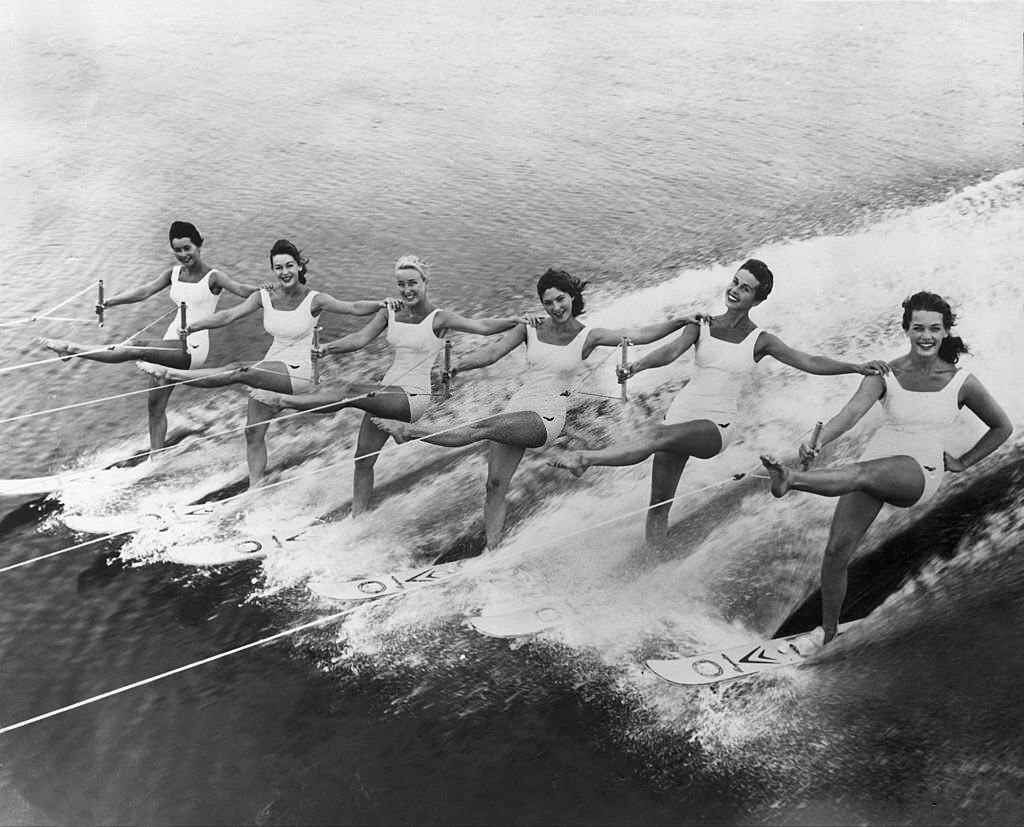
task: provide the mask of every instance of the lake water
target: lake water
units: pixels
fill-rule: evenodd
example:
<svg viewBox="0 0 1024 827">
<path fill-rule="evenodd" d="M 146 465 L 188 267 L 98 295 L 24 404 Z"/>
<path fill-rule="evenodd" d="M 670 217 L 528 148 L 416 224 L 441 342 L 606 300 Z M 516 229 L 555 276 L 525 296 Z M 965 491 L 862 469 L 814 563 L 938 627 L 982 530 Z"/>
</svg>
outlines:
<svg viewBox="0 0 1024 827">
<path fill-rule="evenodd" d="M 725 280 L 748 255 L 767 260 L 778 283 L 753 318 L 797 348 L 858 361 L 903 353 L 898 303 L 919 288 L 949 296 L 972 354 L 964 360 L 1022 425 L 1020 262 L 1024 253 L 1020 3 L 967 4 L 588 2 L 332 2 L 34 4 L 16 0 L 0 16 L 4 50 L 1 166 L 5 316 L 25 318 L 81 292 L 61 313 L 89 319 L 98 278 L 110 294 L 153 278 L 172 261 L 165 238 L 172 219 L 194 220 L 206 237 L 205 261 L 251 281 L 266 279 L 269 245 L 287 236 L 310 256 L 310 284 L 345 300 L 393 293 L 392 262 L 409 251 L 430 260 L 433 300 L 469 316 L 536 310 L 535 277 L 553 265 L 589 280 L 587 324 L 617 327 L 720 304 Z M 775 502 L 757 481 L 729 482 L 767 450 L 785 450 L 850 396 L 857 377 L 817 378 L 763 362 L 746 394 L 752 418 L 726 456 L 687 469 L 673 515 L 673 554 L 636 570 L 650 464 L 591 472 L 578 482 L 531 451 L 513 482 L 506 546 L 472 577 L 359 609 L 321 629 L 290 636 L 0 736 L 0 820 L 5 823 L 386 824 L 1020 823 L 1024 753 L 1019 707 L 1024 571 L 1018 552 L 1024 469 L 1018 436 L 986 463 L 952 480 L 926 509 L 885 510 L 863 543 L 847 608 L 870 617 L 846 648 L 813 669 L 787 670 L 721 691 L 672 688 L 641 669 L 643 658 L 770 636 L 812 596 L 833 503 L 806 496 Z M 326 515 L 300 553 L 234 569 L 189 570 L 160 561 L 160 547 L 193 541 L 194 525 L 113 539 L 0 574 L 0 728 L 329 615 L 340 608 L 307 589 L 311 577 L 416 566 L 443 550 L 481 547 L 485 453 L 411 445 L 387 448 L 378 465 L 378 511 L 360 524 L 345 518 L 358 413 L 282 421 L 270 431 L 271 481 L 292 480 L 239 502 L 235 526 L 271 531 Z M 102 462 L 145 444 L 145 404 L 138 394 L 53 413 L 47 410 L 144 388 L 136 369 L 76 361 L 4 371 L 0 414 L 5 477 L 35 476 Z M 194 426 L 190 447 L 137 485 L 111 495 L 81 483 L 52 502 L 2 502 L 0 567 L 66 548 L 83 539 L 62 527 L 59 510 L 114 511 L 174 501 L 244 473 L 242 392 L 179 389 L 170 403 L 176 420 Z M 662 413 L 690 369 L 688 360 L 641 376 L 622 406 L 608 354 L 596 354 L 574 401 L 573 426 L 601 442 L 623 437 Z M 116 342 L 172 309 L 164 295 L 107 312 L 105 326 L 56 321 L 0 327 L 5 368 L 45 359 L 34 335 Z M 565 624 L 516 649 L 466 629 L 465 615 L 513 608 L 567 596 L 576 610 Z M 499 409 L 524 370 L 520 354 L 463 378 L 440 420 L 470 419 Z M 214 334 L 210 364 L 260 357 L 270 341 L 253 317 Z M 389 356 L 381 344 L 331 362 L 329 379 L 379 376 Z M 955 438 L 966 447 L 979 431 L 967 414 Z M 836 454 L 854 456 L 870 420 Z M 355 328 L 332 319 L 328 339 Z M 463 335 L 456 354 L 481 345 Z"/>
</svg>

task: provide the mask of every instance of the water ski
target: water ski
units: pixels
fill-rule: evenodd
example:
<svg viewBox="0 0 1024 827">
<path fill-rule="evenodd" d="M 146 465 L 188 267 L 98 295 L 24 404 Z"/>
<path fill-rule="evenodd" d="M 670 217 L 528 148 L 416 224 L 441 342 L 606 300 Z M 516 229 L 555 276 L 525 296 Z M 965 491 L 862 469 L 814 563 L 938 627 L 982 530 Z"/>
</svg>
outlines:
<svg viewBox="0 0 1024 827">
<path fill-rule="evenodd" d="M 217 541 L 208 541 L 203 543 L 169 547 L 161 556 L 166 561 L 189 566 L 203 567 L 230 564 L 245 561 L 262 560 L 270 554 L 283 549 L 288 541 L 272 535 L 253 536 Z"/>
<path fill-rule="evenodd" d="M 28 478 L 0 479 L 0 497 L 42 496 L 58 493 L 69 485 L 86 483 L 105 488 L 113 488 L 134 483 L 150 471 L 150 466 L 140 465 L 89 471 L 78 471 L 72 470 L 52 475 Z"/>
<path fill-rule="evenodd" d="M 496 614 L 482 614 L 468 619 L 469 626 L 482 635 L 498 638 L 508 639 L 532 636 L 561 624 L 573 612 L 569 604 L 562 602 L 554 602 L 512 612 Z"/>
<path fill-rule="evenodd" d="M 67 528 L 80 533 L 102 535 L 126 533 L 149 529 L 166 530 L 183 523 L 209 519 L 215 512 L 215 502 L 183 508 L 169 507 L 158 511 L 142 512 L 127 512 L 97 515 L 69 513 L 60 514 L 60 519 Z"/>
<path fill-rule="evenodd" d="M 462 570 L 467 560 L 456 561 L 358 579 L 347 578 L 343 579 L 323 578 L 309 582 L 309 588 L 320 596 L 341 601 L 363 601 L 406 592 L 424 587 L 438 584 L 457 576 Z"/>
<path fill-rule="evenodd" d="M 133 449 L 129 448 L 125 456 L 100 468 L 69 470 L 55 474 L 28 478 L 0 479 L 0 497 L 40 496 L 59 493 L 69 485 L 86 482 L 107 488 L 132 484 L 153 471 L 167 456 L 167 450 L 189 436 L 200 432 L 201 428 L 194 425 L 175 425 L 169 432 L 166 440 L 167 448 L 158 455 L 147 458 L 148 448 L 140 444 Z"/>
<path fill-rule="evenodd" d="M 781 667 L 802 663 L 809 656 L 800 653 L 792 646 L 792 642 L 806 633 L 802 633 L 752 644 L 746 643 L 720 650 L 714 650 L 693 656 L 668 659 L 650 659 L 644 663 L 655 675 L 669 682 L 681 685 L 706 685 L 745 678 Z M 858 621 L 852 621 L 839 625 L 840 634 L 852 628 Z M 811 655 L 822 650 L 817 649 Z"/>
</svg>

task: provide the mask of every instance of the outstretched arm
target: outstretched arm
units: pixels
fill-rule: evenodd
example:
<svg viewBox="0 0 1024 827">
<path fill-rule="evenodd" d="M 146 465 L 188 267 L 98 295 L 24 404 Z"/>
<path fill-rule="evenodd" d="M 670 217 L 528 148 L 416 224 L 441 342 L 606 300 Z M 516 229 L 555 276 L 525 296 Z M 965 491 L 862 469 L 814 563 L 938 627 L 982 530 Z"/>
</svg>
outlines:
<svg viewBox="0 0 1024 827">
<path fill-rule="evenodd" d="M 525 325 L 517 325 L 514 329 L 508 332 L 499 339 L 463 358 L 457 365 L 453 366 L 450 372 L 452 378 L 456 373 L 481 368 L 494 363 L 509 353 L 526 340 Z"/>
<path fill-rule="evenodd" d="M 973 374 L 967 378 L 961 390 L 961 403 L 975 413 L 989 428 L 974 445 L 959 457 L 945 453 L 945 469 L 952 472 L 960 472 L 980 461 L 993 452 L 1009 438 L 1013 431 L 1013 425 L 1003 409 L 995 400 L 981 382 Z"/>
<path fill-rule="evenodd" d="M 359 330 L 328 343 L 320 348 L 322 355 L 346 353 L 361 349 L 375 339 L 387 327 L 387 312 L 381 308 L 374 318 Z"/>
<path fill-rule="evenodd" d="M 135 303 L 146 299 L 163 289 L 169 287 L 171 270 L 169 267 L 158 277 L 138 287 L 117 294 L 106 299 L 103 303 L 103 308 L 109 308 L 119 305 Z"/>
<path fill-rule="evenodd" d="M 258 291 L 251 294 L 241 303 L 231 308 L 216 312 L 205 318 L 189 324 L 186 328 L 186 333 L 192 333 L 200 330 L 217 328 L 222 327 L 253 312 L 261 306 L 260 294 Z"/>
<path fill-rule="evenodd" d="M 760 360 L 763 356 L 768 355 L 789 366 L 814 375 L 834 375 L 854 373 L 865 375 L 883 375 L 889 372 L 888 364 L 884 361 L 876 360 L 863 363 L 855 363 L 837 360 L 825 356 L 808 354 L 791 347 L 774 334 L 762 332 L 755 346 L 755 360 Z"/>
<path fill-rule="evenodd" d="M 517 325 L 530 323 L 535 317 L 528 316 L 478 319 L 464 317 L 451 311 L 441 310 L 435 315 L 434 326 L 435 332 L 446 329 L 488 336 L 512 329 Z"/>
<path fill-rule="evenodd" d="M 834 440 L 853 427 L 882 396 L 885 391 L 885 379 L 876 375 L 869 375 L 864 378 L 857 390 L 843 408 L 824 425 L 820 433 L 817 446 L 800 445 L 800 455 L 802 460 L 809 459 L 817 455 L 820 447 Z"/>
<path fill-rule="evenodd" d="M 623 338 L 627 338 L 634 344 L 642 345 L 651 343 L 679 330 L 689 324 L 699 324 L 698 314 L 674 318 L 648 325 L 614 329 L 604 328 L 594 328 L 589 331 L 583 355 L 586 359 L 596 346 L 618 346 Z"/>
<path fill-rule="evenodd" d="M 234 279 L 219 270 L 212 270 L 211 284 L 212 284 L 244 299 L 260 289 L 260 285 L 252 285 L 241 282 Z"/>
<path fill-rule="evenodd" d="M 698 322 L 688 322 L 682 333 L 675 339 L 626 366 L 624 370 L 617 368 L 621 380 L 628 378 L 644 370 L 666 365 L 677 359 L 691 347 L 698 339 L 700 330 Z"/>
<path fill-rule="evenodd" d="M 386 308 L 389 303 L 385 300 L 373 300 L 345 301 L 337 299 L 325 293 L 321 292 L 314 297 L 311 308 L 313 312 L 324 311 L 339 314 L 362 316 L 368 316 Z"/>
</svg>

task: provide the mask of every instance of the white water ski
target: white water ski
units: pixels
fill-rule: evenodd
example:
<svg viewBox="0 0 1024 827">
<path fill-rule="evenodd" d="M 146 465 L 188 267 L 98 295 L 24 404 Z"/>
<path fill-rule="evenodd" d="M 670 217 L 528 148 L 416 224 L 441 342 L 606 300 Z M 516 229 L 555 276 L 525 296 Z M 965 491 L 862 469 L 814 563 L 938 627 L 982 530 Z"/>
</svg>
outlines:
<svg viewBox="0 0 1024 827">
<path fill-rule="evenodd" d="M 172 507 L 146 512 L 130 512 L 94 515 L 84 514 L 61 514 L 60 518 L 64 525 L 76 532 L 101 535 L 122 533 L 146 530 L 167 530 L 177 525 L 186 524 L 209 519 L 215 512 L 216 503 L 205 504 L 183 507 Z"/>
<path fill-rule="evenodd" d="M 802 633 L 756 643 L 746 643 L 720 650 L 714 650 L 693 656 L 667 659 L 650 659 L 644 663 L 657 676 L 671 683 L 682 685 L 706 685 L 741 679 L 785 666 L 800 664 L 823 650 L 817 649 L 806 655 L 797 651 L 791 644 L 806 633 Z M 852 621 L 839 625 L 840 635 L 861 621 Z"/>
<path fill-rule="evenodd" d="M 264 559 L 270 554 L 283 549 L 288 540 L 279 538 L 274 534 L 250 536 L 220 540 L 211 540 L 203 543 L 169 547 L 161 556 L 166 561 L 184 565 L 200 567 L 213 566 Z"/>
<path fill-rule="evenodd" d="M 240 562 L 264 559 L 271 555 L 285 554 L 311 546 L 322 546 L 322 539 L 305 533 L 315 523 L 311 523 L 296 531 L 294 524 L 290 529 L 277 531 L 262 531 L 203 541 L 195 543 L 168 546 L 161 555 L 161 559 L 183 565 L 201 567 L 216 566 Z"/>
<path fill-rule="evenodd" d="M 92 514 L 64 510 L 58 517 L 70 530 L 82 533 L 103 535 L 128 533 L 147 529 L 164 530 L 208 519 L 215 515 L 221 504 L 216 501 L 199 504 L 199 500 L 245 481 L 245 469 L 238 467 L 203 479 L 185 488 L 168 490 L 163 496 L 163 502 L 157 507 Z M 149 491 L 147 500 L 156 499 L 156 495 Z"/>
<path fill-rule="evenodd" d="M 553 602 L 511 612 L 494 614 L 482 614 L 468 619 L 468 623 L 475 631 L 486 636 L 507 639 L 526 637 L 538 634 L 561 624 L 573 613 L 571 606 L 564 602 Z"/>
<path fill-rule="evenodd" d="M 0 480 L 0 497 L 40 496 L 58 493 L 70 484 L 90 484 L 109 489 L 133 484 L 152 471 L 152 466 L 144 462 L 134 466 L 92 470 L 71 470 L 56 474 L 38 477 Z"/>
<path fill-rule="evenodd" d="M 467 560 L 450 562 L 383 574 L 365 578 L 351 579 L 322 578 L 310 582 L 309 588 L 320 596 L 343 601 L 362 601 L 402 593 L 437 584 L 453 578 L 460 574 Z"/>
<path fill-rule="evenodd" d="M 0 497 L 39 496 L 58 493 L 71 484 L 91 483 L 106 488 L 112 488 L 132 484 L 150 473 L 170 453 L 175 453 L 177 448 L 162 452 L 155 456 L 128 466 L 123 464 L 144 457 L 148 451 L 148 446 L 140 443 L 136 448 L 126 448 L 124 455 L 98 468 L 72 469 L 49 475 L 26 478 L 0 479 Z M 201 428 L 194 425 L 176 425 L 168 434 L 168 443 L 180 442 L 186 437 L 199 432 Z"/>
</svg>

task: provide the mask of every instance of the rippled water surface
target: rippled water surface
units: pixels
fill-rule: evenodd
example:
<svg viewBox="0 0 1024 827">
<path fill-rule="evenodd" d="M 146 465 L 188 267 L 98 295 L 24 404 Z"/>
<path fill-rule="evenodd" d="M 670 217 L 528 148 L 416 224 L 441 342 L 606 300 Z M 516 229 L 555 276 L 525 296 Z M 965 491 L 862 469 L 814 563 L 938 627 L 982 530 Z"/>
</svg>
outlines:
<svg viewBox="0 0 1024 827">
<path fill-rule="evenodd" d="M 719 303 L 726 277 L 749 254 L 770 262 L 778 284 L 754 318 L 795 346 L 857 361 L 900 354 L 899 301 L 921 287 L 950 296 L 973 355 L 966 359 L 1019 425 L 1024 191 L 1020 78 L 1022 4 L 497 2 L 31 3 L 15 0 L 0 15 L 3 50 L 0 159 L 4 316 L 16 322 L 64 301 L 66 318 L 90 319 L 97 279 L 112 293 L 153 279 L 172 262 L 165 238 L 170 220 L 192 219 L 206 236 L 206 262 L 253 282 L 268 278 L 267 251 L 277 237 L 292 238 L 310 258 L 310 284 L 346 300 L 388 295 L 394 259 L 410 251 L 430 260 L 433 300 L 467 315 L 535 310 L 535 276 L 556 265 L 588 280 L 588 324 L 616 326 Z M 787 670 L 719 692 L 668 687 L 641 669 L 642 658 L 771 635 L 812 594 L 832 503 L 807 497 L 773 502 L 755 481 L 728 482 L 767 449 L 790 445 L 857 387 L 854 377 L 815 378 L 763 363 L 745 396 L 754 414 L 727 456 L 688 468 L 674 512 L 670 558 L 636 569 L 649 465 L 590 473 L 579 483 L 529 452 L 512 485 L 507 547 L 472 577 L 357 609 L 328 625 L 249 649 L 0 736 L 0 820 L 5 823 L 382 824 L 1020 823 L 1024 762 L 1018 705 L 1022 643 L 1014 622 L 1024 596 L 1018 547 L 1022 465 L 1017 437 L 989 462 L 952 480 L 926 510 L 885 511 L 865 540 L 849 606 L 871 614 L 842 650 L 815 669 Z M 183 388 L 171 400 L 174 422 L 192 429 L 182 451 L 135 485 L 109 494 L 83 483 L 48 501 L 0 500 L 0 566 L 63 552 L 0 575 L 0 728 L 345 610 L 308 590 L 311 577 L 415 566 L 443 551 L 481 546 L 484 451 L 389 447 L 378 464 L 378 511 L 362 524 L 346 520 L 357 413 L 275 423 L 270 436 L 272 479 L 294 481 L 241 502 L 231 525 L 268 532 L 323 517 L 299 552 L 230 569 L 193 570 L 161 561 L 161 550 L 225 528 L 182 524 L 63 551 L 84 538 L 64 528 L 60 513 L 156 508 L 235 481 L 243 471 L 243 394 Z M 117 342 L 172 309 L 164 295 L 108 311 L 105 324 L 42 321 L 1 327 L 3 477 L 37 476 L 101 463 L 145 445 L 145 405 L 133 366 L 46 362 L 35 335 Z M 575 401 L 571 425 L 600 440 L 618 438 L 660 415 L 689 371 L 689 362 L 643 375 L 622 407 L 605 353 L 597 355 Z M 464 616 L 566 596 L 576 609 L 571 620 L 518 648 L 468 631 Z M 442 416 L 473 418 L 499 408 L 524 368 L 518 355 L 464 379 Z M 270 341 L 253 317 L 215 334 L 210 364 L 260 357 Z M 330 380 L 380 375 L 389 356 L 379 344 L 330 364 Z M 967 446 L 978 430 L 966 415 L 955 437 Z M 327 338 L 355 328 L 334 317 Z M 462 336 L 457 354 L 480 345 Z"/>
</svg>

